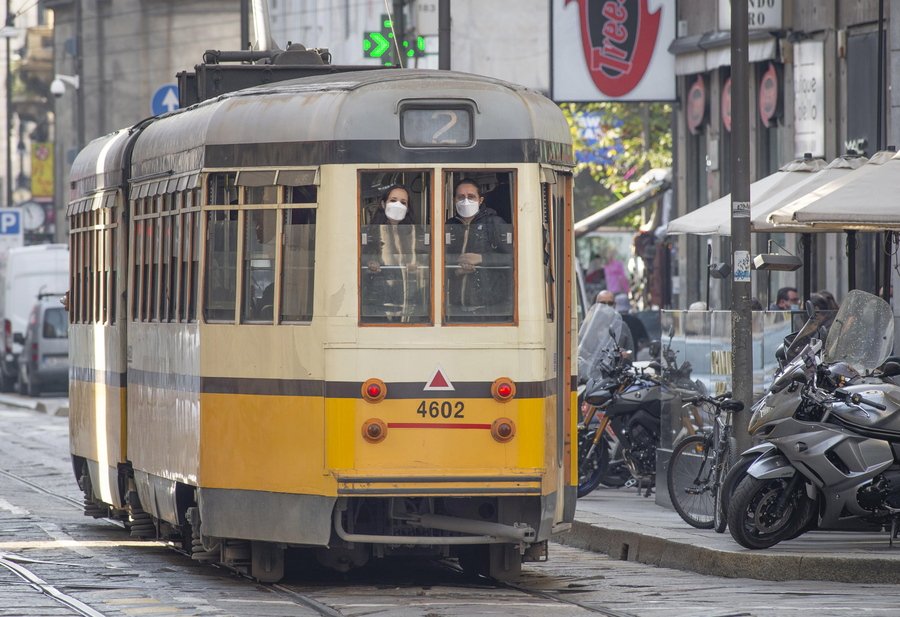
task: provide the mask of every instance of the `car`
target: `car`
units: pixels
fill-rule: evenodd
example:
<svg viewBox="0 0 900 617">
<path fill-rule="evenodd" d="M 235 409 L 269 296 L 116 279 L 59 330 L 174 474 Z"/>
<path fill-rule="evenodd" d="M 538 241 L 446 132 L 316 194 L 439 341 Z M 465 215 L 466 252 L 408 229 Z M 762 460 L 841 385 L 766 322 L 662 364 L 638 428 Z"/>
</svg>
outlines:
<svg viewBox="0 0 900 617">
<path fill-rule="evenodd" d="M 31 310 L 23 339 L 23 348 L 19 358 L 19 370 L 17 386 L 20 393 L 38 397 L 44 392 L 52 391 L 65 392 L 68 386 L 68 320 L 66 311 L 60 301 L 61 296 L 57 294 L 41 294 L 37 302 Z"/>
<path fill-rule="evenodd" d="M 22 350 L 21 345 L 31 309 L 40 294 L 55 294 L 58 299 L 69 287 L 69 252 L 67 244 L 44 244 L 12 248 L 7 252 L 0 290 L 0 322 L 3 330 L 2 349 L 0 356 L 0 392 L 12 392 L 19 374 L 18 359 Z"/>
</svg>

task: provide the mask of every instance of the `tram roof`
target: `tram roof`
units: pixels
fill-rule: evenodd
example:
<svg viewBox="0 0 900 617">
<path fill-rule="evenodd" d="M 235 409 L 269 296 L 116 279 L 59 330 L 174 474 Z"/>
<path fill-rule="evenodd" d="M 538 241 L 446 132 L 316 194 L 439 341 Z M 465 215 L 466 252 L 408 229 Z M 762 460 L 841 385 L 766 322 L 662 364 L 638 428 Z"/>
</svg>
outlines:
<svg viewBox="0 0 900 617">
<path fill-rule="evenodd" d="M 415 69 L 395 70 L 349 72 L 284 81 L 233 92 L 163 116 L 145 129 L 134 147 L 134 179 L 164 173 L 183 173 L 205 167 L 281 166 L 326 163 L 375 162 L 478 161 L 473 149 L 439 147 L 411 150 L 399 147 L 399 102 L 449 102 L 470 101 L 474 104 L 475 146 L 504 143 L 498 151 L 532 159 L 558 155 L 559 163 L 572 164 L 570 131 L 558 107 L 539 92 L 493 78 L 457 72 Z"/>
<path fill-rule="evenodd" d="M 123 170 L 122 164 L 123 160 L 122 154 L 127 144 L 129 131 L 122 129 L 93 140 L 82 149 L 72 164 L 69 176 L 70 183 L 81 183 L 78 195 L 85 195 L 102 189 L 121 185 Z"/>
</svg>

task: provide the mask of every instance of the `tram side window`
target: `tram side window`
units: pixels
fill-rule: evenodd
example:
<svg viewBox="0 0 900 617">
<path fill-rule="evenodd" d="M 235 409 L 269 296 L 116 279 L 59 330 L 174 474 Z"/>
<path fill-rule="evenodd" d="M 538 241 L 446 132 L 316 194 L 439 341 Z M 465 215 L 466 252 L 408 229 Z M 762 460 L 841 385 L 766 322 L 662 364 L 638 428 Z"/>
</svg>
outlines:
<svg viewBox="0 0 900 617">
<path fill-rule="evenodd" d="M 238 203 L 238 187 L 236 184 L 236 173 L 231 172 L 229 173 L 222 173 L 210 174 L 207 185 L 208 191 L 208 196 L 207 203 L 211 205 L 229 205 Z"/>
<path fill-rule="evenodd" d="M 361 173 L 360 256 L 360 322 L 366 324 L 431 324 L 431 252 L 432 240 L 431 219 L 432 201 L 430 192 L 431 173 L 418 171 Z"/>
<path fill-rule="evenodd" d="M 134 225 L 133 240 L 131 244 L 133 276 L 132 320 L 138 320 L 140 315 L 142 280 L 142 267 L 143 259 L 142 254 L 143 220 L 135 220 Z"/>
<path fill-rule="evenodd" d="M 512 323 L 515 315 L 515 291 L 514 210 L 509 193 L 509 186 L 514 185 L 514 175 L 510 172 L 498 172 L 491 170 L 468 170 L 446 174 L 444 185 L 448 187 L 445 209 L 446 217 L 444 243 L 444 318 L 446 323 Z M 505 190 L 507 197 L 496 201 L 509 208 L 506 221 L 493 207 L 486 204 L 488 195 L 497 196 Z"/>
<path fill-rule="evenodd" d="M 297 208 L 282 211 L 283 221 L 283 246 L 280 319 L 284 322 L 304 322 L 311 321 L 313 316 L 315 251 L 316 231 L 316 210 L 312 208 Z M 315 192 L 311 198 L 315 201 Z"/>
<path fill-rule="evenodd" d="M 207 226 L 206 281 L 205 285 L 204 316 L 207 321 L 233 321 L 235 316 L 238 230 L 238 212 L 234 210 L 227 211 L 212 211 L 208 213 Z"/>
<path fill-rule="evenodd" d="M 542 214 L 542 258 L 544 270 L 545 292 L 545 309 L 546 317 L 552 321 L 555 313 L 555 261 L 554 228 L 555 214 L 559 206 L 557 197 L 551 189 L 553 185 L 544 182 L 541 186 Z"/>
<path fill-rule="evenodd" d="M 188 290 L 187 317 L 187 321 L 194 322 L 197 320 L 197 301 L 199 281 L 200 220 L 200 213 L 195 211 L 191 225 L 191 253 L 190 276 L 190 285 Z M 195 191 L 195 198 L 199 195 L 199 191 Z"/>
<path fill-rule="evenodd" d="M 272 323 L 274 315 L 274 291 L 276 224 L 276 211 L 272 209 L 246 211 L 245 216 L 243 266 L 242 319 L 249 322 Z"/>
</svg>

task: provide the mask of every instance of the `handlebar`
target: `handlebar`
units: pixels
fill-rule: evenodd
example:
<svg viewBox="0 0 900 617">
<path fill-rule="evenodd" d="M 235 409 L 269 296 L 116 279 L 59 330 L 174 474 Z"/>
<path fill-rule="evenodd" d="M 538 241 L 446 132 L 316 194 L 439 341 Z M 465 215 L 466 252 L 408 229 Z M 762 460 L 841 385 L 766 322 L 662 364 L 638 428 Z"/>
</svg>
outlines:
<svg viewBox="0 0 900 617">
<path fill-rule="evenodd" d="M 707 403 L 715 407 L 717 411 L 737 412 L 743 410 L 744 406 L 742 402 L 732 399 L 732 392 L 725 392 L 723 394 L 713 397 L 699 395 L 685 400 L 686 403 L 696 405 L 699 403 Z"/>
<path fill-rule="evenodd" d="M 855 405 L 865 404 L 866 405 L 882 411 L 886 410 L 886 406 L 882 404 L 864 397 L 857 393 L 852 393 L 842 388 L 839 388 L 834 391 L 834 400 L 845 402 L 848 402 Z"/>
</svg>

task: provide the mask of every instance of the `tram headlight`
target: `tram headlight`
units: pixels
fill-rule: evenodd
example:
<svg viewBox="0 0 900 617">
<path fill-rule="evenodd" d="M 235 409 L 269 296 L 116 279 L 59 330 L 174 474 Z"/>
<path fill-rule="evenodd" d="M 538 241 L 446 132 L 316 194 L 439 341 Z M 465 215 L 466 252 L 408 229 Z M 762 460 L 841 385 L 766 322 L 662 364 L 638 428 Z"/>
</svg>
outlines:
<svg viewBox="0 0 900 617">
<path fill-rule="evenodd" d="M 511 440 L 515 435 L 516 430 L 514 422 L 508 418 L 498 418 L 492 423 L 491 430 L 491 434 L 495 441 L 502 443 L 505 443 Z"/>
<path fill-rule="evenodd" d="M 505 377 L 497 378 L 492 384 L 491 391 L 493 398 L 499 402 L 506 402 L 512 399 L 516 393 L 515 383 L 510 379 Z"/>
<path fill-rule="evenodd" d="M 362 435 L 365 441 L 372 443 L 378 443 L 384 440 L 387 434 L 387 425 L 381 420 L 377 418 L 370 418 L 363 423 L 362 428 Z"/>
<path fill-rule="evenodd" d="M 387 391 L 385 383 L 381 380 L 377 378 L 370 378 L 363 383 L 361 389 L 362 397 L 367 401 L 373 403 L 379 402 L 385 398 Z"/>
</svg>

